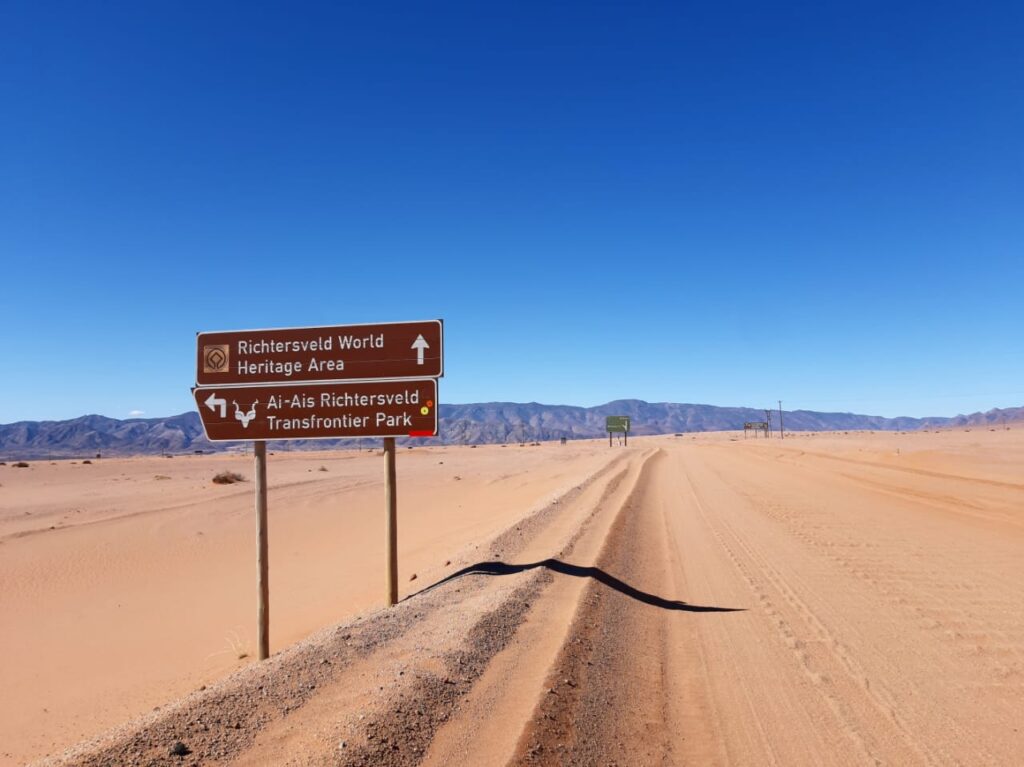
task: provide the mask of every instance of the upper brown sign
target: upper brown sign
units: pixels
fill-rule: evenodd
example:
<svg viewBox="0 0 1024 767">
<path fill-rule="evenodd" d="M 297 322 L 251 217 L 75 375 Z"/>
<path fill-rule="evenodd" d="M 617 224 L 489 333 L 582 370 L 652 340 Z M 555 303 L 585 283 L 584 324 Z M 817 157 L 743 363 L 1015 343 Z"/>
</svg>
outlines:
<svg viewBox="0 0 1024 767">
<path fill-rule="evenodd" d="M 207 438 L 212 441 L 315 439 L 361 437 L 436 436 L 438 427 L 437 380 L 427 379 L 361 382 L 337 382 L 300 385 L 257 385 L 242 387 L 196 387 L 193 393 Z"/>
<path fill-rule="evenodd" d="M 202 386 L 227 386 L 248 384 L 377 379 L 439 377 L 443 375 L 443 324 L 441 320 L 337 326 L 235 331 L 200 332 L 197 336 L 197 362 L 196 383 Z"/>
</svg>

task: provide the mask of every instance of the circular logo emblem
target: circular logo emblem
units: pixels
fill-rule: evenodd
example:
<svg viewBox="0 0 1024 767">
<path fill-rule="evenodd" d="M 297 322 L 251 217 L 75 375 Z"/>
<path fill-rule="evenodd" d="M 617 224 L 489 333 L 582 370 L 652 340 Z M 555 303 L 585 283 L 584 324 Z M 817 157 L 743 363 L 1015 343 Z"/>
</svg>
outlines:
<svg viewBox="0 0 1024 767">
<path fill-rule="evenodd" d="M 204 347 L 204 372 L 209 373 L 221 373 L 228 372 L 229 362 L 229 349 L 228 345 L 212 345 Z"/>
</svg>

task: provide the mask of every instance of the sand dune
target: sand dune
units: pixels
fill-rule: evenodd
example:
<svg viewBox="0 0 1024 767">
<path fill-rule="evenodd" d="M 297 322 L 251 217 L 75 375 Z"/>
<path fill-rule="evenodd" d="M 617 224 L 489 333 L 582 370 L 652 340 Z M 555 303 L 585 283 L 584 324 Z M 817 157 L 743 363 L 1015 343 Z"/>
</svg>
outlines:
<svg viewBox="0 0 1024 767">
<path fill-rule="evenodd" d="M 213 486 L 209 480 L 220 469 L 251 473 L 243 457 L 149 459 L 0 468 L 0 565 L 3 669 L 2 758 L 12 765 L 53 753 L 148 711 L 147 716 L 63 755 L 64 763 L 273 764 L 1014 764 L 1024 756 L 1024 561 L 1020 556 L 1024 527 L 1024 430 L 902 434 L 799 434 L 781 442 L 717 434 L 635 439 L 627 450 L 596 442 L 559 446 L 414 449 L 399 455 L 402 604 L 378 610 L 384 590 L 381 458 L 371 453 L 279 454 L 271 458 L 272 658 L 263 665 L 238 656 L 253 653 L 254 551 L 251 485 Z M 192 751 L 185 759 L 168 755 L 176 739 Z"/>
</svg>

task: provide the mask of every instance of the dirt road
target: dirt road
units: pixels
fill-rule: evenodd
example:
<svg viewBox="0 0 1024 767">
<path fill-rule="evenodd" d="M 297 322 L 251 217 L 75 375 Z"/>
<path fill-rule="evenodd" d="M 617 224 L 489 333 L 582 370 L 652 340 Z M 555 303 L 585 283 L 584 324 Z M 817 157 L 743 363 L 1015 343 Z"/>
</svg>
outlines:
<svg viewBox="0 0 1024 767">
<path fill-rule="evenodd" d="M 1024 705 L 1024 566 L 1021 556 L 1021 489 L 962 478 L 922 477 L 914 472 L 829 460 L 791 450 L 737 450 L 724 447 L 664 451 L 652 464 L 633 514 L 625 515 L 601 562 L 601 568 L 646 591 L 681 598 L 706 608 L 656 606 L 595 582 L 577 615 L 572 634 L 549 681 L 555 686 L 520 742 L 517 763 L 617 764 L 1016 764 L 1024 757 L 1021 716 Z M 699 612 L 705 609 L 741 608 L 739 613 Z"/>
<path fill-rule="evenodd" d="M 778 442 L 638 440 L 601 469 L 492 540 L 480 560 L 408 598 L 397 609 L 366 614 L 177 703 L 158 716 L 77 752 L 71 763 L 434 765 L 837 765 L 1020 764 L 1024 759 L 1024 484 L 1016 474 L 1024 444 L 997 434 L 1000 462 L 982 458 L 967 437 L 943 434 L 928 441 L 854 435 L 848 439 L 807 437 Z M 182 758 L 166 755 L 176 739 L 192 751 Z"/>
</svg>

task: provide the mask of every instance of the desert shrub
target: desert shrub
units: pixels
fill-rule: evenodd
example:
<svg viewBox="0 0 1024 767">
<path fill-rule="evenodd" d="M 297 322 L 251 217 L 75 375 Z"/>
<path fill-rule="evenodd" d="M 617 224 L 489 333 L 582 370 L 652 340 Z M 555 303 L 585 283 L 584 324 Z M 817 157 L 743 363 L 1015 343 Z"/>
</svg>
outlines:
<svg viewBox="0 0 1024 767">
<path fill-rule="evenodd" d="M 236 472 L 225 471 L 217 474 L 212 479 L 213 483 L 227 485 L 245 481 L 245 478 L 240 474 Z"/>
<path fill-rule="evenodd" d="M 327 472 L 328 470 L 326 467 L 326 466 L 321 465 L 318 470 L 322 472 Z"/>
<path fill-rule="evenodd" d="M 171 478 L 170 476 L 158 474 L 154 476 L 155 481 L 156 480 L 170 480 Z"/>
<path fill-rule="evenodd" d="M 18 468 L 28 468 L 29 464 L 28 463 L 23 461 L 20 461 L 13 464 L 12 465 L 13 467 Z"/>
<path fill-rule="evenodd" d="M 85 460 L 83 460 L 82 463 L 84 465 L 91 465 L 92 463 L 92 461 L 87 459 Z"/>
</svg>

